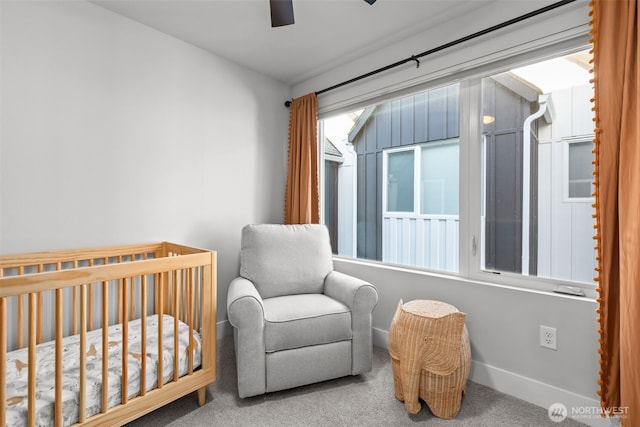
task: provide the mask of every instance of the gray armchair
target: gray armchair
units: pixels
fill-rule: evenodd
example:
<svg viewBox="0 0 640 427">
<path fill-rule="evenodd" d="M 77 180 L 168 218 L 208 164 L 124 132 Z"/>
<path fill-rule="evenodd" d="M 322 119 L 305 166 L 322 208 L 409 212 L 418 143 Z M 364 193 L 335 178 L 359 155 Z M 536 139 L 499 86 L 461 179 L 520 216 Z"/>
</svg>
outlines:
<svg viewBox="0 0 640 427">
<path fill-rule="evenodd" d="M 240 277 L 233 280 L 228 288 L 227 309 L 229 321 L 233 327 L 238 381 L 238 393 L 241 398 L 248 397 L 350 375 L 355 375 L 372 370 L 372 355 L 371 316 L 378 299 L 377 291 L 374 286 L 362 280 L 334 271 L 328 230 L 323 224 L 285 225 L 263 224 L 246 226 L 242 232 Z"/>
</svg>

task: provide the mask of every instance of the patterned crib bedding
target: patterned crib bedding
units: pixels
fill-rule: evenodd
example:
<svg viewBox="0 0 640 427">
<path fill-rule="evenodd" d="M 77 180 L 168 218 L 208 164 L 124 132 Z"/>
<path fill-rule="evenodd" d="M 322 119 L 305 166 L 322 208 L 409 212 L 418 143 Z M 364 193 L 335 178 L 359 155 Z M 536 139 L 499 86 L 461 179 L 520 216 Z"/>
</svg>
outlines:
<svg viewBox="0 0 640 427">
<path fill-rule="evenodd" d="M 25 348 L 7 353 L 6 402 L 6 427 L 21 427 L 27 425 L 28 350 Z M 41 427 L 54 426 L 55 377 L 55 342 L 51 341 L 36 346 L 36 399 L 36 425 Z M 79 384 L 79 352 L 80 344 L 79 335 L 63 338 L 63 374 L 62 407 L 63 425 L 68 426 L 78 422 Z M 87 332 L 86 375 L 86 418 L 101 412 L 102 374 L 102 329 Z M 108 408 L 121 404 L 122 351 L 122 325 L 118 324 L 108 327 Z M 128 321 L 128 398 L 132 398 L 140 394 L 141 361 L 141 320 Z M 157 388 L 158 319 L 157 315 L 147 316 L 147 334 L 146 391 Z M 163 314 L 163 385 L 173 379 L 174 357 L 173 345 L 174 339 L 174 317 Z M 184 323 L 179 321 L 179 376 L 185 375 L 188 371 L 189 327 Z M 199 367 L 201 362 L 201 342 L 199 334 L 194 331 L 194 346 L 193 369 Z"/>
</svg>

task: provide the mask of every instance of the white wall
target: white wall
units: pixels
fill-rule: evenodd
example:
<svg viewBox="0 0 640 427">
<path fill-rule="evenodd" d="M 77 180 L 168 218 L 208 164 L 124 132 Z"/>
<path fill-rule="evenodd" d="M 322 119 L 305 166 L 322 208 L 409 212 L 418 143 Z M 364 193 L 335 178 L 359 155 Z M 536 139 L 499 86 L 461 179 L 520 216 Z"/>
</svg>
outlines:
<svg viewBox="0 0 640 427">
<path fill-rule="evenodd" d="M 281 222 L 285 178 L 288 110 L 280 102 L 290 97 L 290 87 L 238 66 L 195 47 L 86 2 L 34 1 L 1 1 L 1 14 L 0 253 L 8 253 L 165 240 L 218 250 L 218 320 L 226 319 L 226 288 L 239 269 L 240 232 L 243 225 L 254 222 Z"/>
<path fill-rule="evenodd" d="M 336 259 L 336 269 L 372 282 L 378 289 L 381 299 L 373 314 L 375 343 L 386 346 L 387 333 L 398 300 L 433 299 L 449 302 L 466 313 L 472 348 L 473 367 L 471 379 L 546 408 L 554 402 L 564 403 L 571 412 L 573 406 L 598 406 L 597 385 L 598 372 L 596 303 L 593 299 L 562 296 L 557 294 L 526 290 L 488 283 L 480 283 L 460 278 L 387 267 L 380 264 Z M 586 1 L 578 1 L 546 15 L 423 59 L 418 70 L 411 64 L 319 96 L 320 113 L 327 115 L 351 110 L 426 87 L 451 74 L 474 75 L 494 61 L 505 61 L 531 50 L 546 52 L 549 44 L 569 48 L 587 40 L 588 22 L 588 6 Z M 514 1 L 497 1 L 471 16 L 460 17 L 456 22 L 447 22 L 408 39 L 298 84 L 293 89 L 294 97 L 321 89 L 477 31 L 545 5 L 550 2 Z M 539 325 L 555 326 L 558 332 L 558 351 L 539 347 Z M 580 420 L 592 425 L 609 425 L 608 421 L 596 417 Z"/>
</svg>

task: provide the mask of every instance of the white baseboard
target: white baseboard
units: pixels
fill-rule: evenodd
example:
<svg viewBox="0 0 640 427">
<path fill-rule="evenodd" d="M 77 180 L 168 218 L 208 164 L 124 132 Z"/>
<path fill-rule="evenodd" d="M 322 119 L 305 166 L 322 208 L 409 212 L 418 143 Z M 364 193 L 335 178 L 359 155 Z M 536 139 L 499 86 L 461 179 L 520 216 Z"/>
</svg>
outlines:
<svg viewBox="0 0 640 427">
<path fill-rule="evenodd" d="M 373 345 L 387 349 L 388 349 L 388 331 L 383 330 L 378 328 L 372 328 L 372 337 Z"/>
<path fill-rule="evenodd" d="M 218 340 L 224 337 L 233 335 L 233 328 L 229 322 L 228 320 L 225 320 L 217 322 L 216 327 L 217 338 Z"/>
<path fill-rule="evenodd" d="M 598 400 L 566 390 L 493 366 L 480 362 L 472 361 L 471 370 L 469 380 L 484 385 L 493 389 L 541 407 L 547 409 L 554 403 L 561 403 L 567 408 L 568 416 L 578 421 L 593 427 L 610 427 L 619 425 L 619 421 L 615 418 L 604 419 L 598 415 L 600 404 Z M 372 331 L 373 344 L 380 347 L 388 348 L 388 332 L 374 327 Z"/>
<path fill-rule="evenodd" d="M 619 426 L 618 419 L 601 418 L 599 414 L 600 402 L 596 399 L 585 396 L 527 377 L 480 362 L 472 361 L 470 380 L 483 385 L 541 407 L 547 409 L 555 403 L 560 403 L 566 407 L 569 417 L 593 427 L 604 427 Z"/>
</svg>

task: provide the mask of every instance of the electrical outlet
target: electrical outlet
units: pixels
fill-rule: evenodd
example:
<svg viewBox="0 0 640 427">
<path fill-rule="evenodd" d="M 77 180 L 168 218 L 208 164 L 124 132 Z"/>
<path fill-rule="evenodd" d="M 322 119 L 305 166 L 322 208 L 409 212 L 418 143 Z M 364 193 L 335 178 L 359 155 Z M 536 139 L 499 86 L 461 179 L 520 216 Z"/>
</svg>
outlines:
<svg viewBox="0 0 640 427">
<path fill-rule="evenodd" d="M 540 325 L 540 346 L 554 350 L 557 350 L 557 332 L 556 328 Z"/>
</svg>

